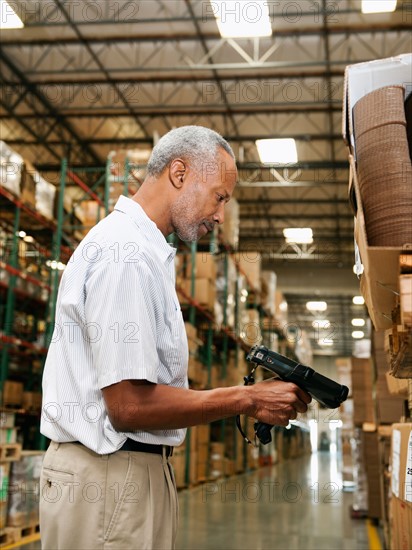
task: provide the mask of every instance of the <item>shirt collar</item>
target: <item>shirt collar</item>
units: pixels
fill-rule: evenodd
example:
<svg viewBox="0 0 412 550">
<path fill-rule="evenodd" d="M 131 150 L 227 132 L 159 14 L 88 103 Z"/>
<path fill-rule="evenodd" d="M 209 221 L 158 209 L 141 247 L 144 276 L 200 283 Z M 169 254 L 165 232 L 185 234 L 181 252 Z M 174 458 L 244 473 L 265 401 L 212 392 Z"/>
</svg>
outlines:
<svg viewBox="0 0 412 550">
<path fill-rule="evenodd" d="M 141 230 L 148 242 L 155 245 L 154 249 L 160 257 L 161 260 L 167 265 L 173 260 L 176 254 L 176 249 L 171 246 L 166 240 L 164 236 L 155 223 L 149 218 L 144 210 L 139 203 L 123 195 L 118 198 L 114 209 L 128 215 Z"/>
</svg>

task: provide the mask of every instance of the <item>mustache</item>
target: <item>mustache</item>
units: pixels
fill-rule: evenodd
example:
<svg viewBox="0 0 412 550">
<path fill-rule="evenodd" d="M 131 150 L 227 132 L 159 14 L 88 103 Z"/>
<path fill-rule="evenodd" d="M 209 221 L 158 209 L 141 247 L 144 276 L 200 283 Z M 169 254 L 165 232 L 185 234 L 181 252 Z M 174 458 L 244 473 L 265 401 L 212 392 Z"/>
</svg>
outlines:
<svg viewBox="0 0 412 550">
<path fill-rule="evenodd" d="M 204 221 L 203 224 L 207 227 L 208 231 L 213 231 L 214 228 L 216 224 L 217 223 L 213 222 Z"/>
</svg>

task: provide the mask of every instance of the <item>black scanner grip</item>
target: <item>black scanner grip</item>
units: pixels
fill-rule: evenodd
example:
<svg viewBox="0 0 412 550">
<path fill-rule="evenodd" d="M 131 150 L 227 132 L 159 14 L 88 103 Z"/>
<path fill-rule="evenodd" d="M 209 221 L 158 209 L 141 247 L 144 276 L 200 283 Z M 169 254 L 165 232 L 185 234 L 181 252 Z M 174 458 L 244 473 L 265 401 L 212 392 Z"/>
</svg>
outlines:
<svg viewBox="0 0 412 550">
<path fill-rule="evenodd" d="M 308 393 L 323 406 L 333 409 L 338 407 L 347 399 L 349 391 L 348 387 L 340 384 L 318 373 L 310 367 L 301 364 L 276 352 L 269 350 L 263 346 L 254 346 L 247 356 L 247 360 L 263 367 L 275 374 L 283 381 L 292 382 Z M 271 436 L 270 431 L 273 426 L 260 422 L 256 422 L 254 426 L 256 435 L 263 445 L 271 442 Z"/>
</svg>

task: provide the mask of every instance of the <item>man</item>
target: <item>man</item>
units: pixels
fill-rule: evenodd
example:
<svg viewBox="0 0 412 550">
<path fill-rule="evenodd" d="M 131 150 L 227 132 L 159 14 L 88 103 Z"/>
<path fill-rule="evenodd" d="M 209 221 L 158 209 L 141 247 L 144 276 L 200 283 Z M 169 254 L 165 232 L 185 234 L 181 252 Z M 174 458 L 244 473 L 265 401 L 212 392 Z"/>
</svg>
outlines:
<svg viewBox="0 0 412 550">
<path fill-rule="evenodd" d="M 58 295 L 55 330 L 46 361 L 43 382 L 43 408 L 41 432 L 52 440 L 44 460 L 41 481 L 40 521 L 43 549 L 118 549 L 123 548 L 168 549 L 173 547 L 177 528 L 178 505 L 173 473 L 168 461 L 172 448 L 183 441 L 186 427 L 243 413 L 268 423 L 284 425 L 306 410 L 311 397 L 294 385 L 273 381 L 246 387 L 221 388 L 205 391 L 188 390 L 187 381 L 188 349 L 183 319 L 175 289 L 174 252 L 164 237 L 175 231 L 182 240 L 195 241 L 224 220 L 224 207 L 234 191 L 237 175 L 234 154 L 227 142 L 218 134 L 206 128 L 187 126 L 170 131 L 157 144 L 148 163 L 148 174 L 139 191 L 130 199 L 121 196 L 112 213 L 93 228 L 77 248 L 63 275 Z"/>
</svg>

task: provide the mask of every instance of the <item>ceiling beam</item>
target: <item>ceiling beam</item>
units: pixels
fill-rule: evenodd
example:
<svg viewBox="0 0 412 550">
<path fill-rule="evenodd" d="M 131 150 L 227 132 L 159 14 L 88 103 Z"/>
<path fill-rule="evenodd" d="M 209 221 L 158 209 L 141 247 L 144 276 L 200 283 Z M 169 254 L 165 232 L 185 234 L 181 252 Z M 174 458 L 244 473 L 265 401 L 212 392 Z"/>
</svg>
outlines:
<svg viewBox="0 0 412 550">
<path fill-rule="evenodd" d="M 109 137 L 105 138 L 93 137 L 82 138 L 83 143 L 94 144 L 146 144 L 153 146 L 153 137 L 131 137 Z M 324 141 L 337 140 L 342 141 L 343 139 L 341 134 L 299 134 L 289 135 L 288 133 L 288 137 L 300 141 L 308 142 L 309 141 Z M 268 134 L 264 135 L 236 135 L 224 136 L 227 141 L 234 142 L 254 142 L 259 139 L 263 139 L 268 138 Z M 13 139 L 9 139 L 5 138 L 9 145 L 36 145 L 37 142 L 21 138 Z M 65 142 L 62 140 L 51 139 L 46 142 L 50 145 L 60 145 Z M 286 136 L 284 134 L 272 135 L 271 133 L 270 138 L 282 138 Z M 24 117 L 18 117 L 21 118 L 24 120 Z"/>
<path fill-rule="evenodd" d="M 102 162 L 98 155 L 92 150 L 88 144 L 84 143 L 72 126 L 56 109 L 49 101 L 15 64 L 4 52 L 4 51 L 0 44 L 0 56 L 3 62 L 15 76 L 23 87 L 27 89 L 29 93 L 33 95 L 47 111 L 49 115 L 53 119 L 72 136 L 73 140 L 79 145 L 81 151 L 88 156 L 93 163 L 98 163 Z M 54 151 L 50 151 L 55 158 L 59 157 Z M 34 137 L 36 134 L 31 129 L 30 132 Z M 21 121 L 16 117 L 16 119 L 21 125 Z M 36 136 L 40 141 L 42 137 Z M 26 129 L 26 125 L 22 124 L 22 126 Z"/>
<path fill-rule="evenodd" d="M 86 36 L 87 41 L 91 44 L 123 43 L 150 42 L 177 42 L 196 41 L 198 36 L 193 33 L 170 34 L 164 33 L 158 33 L 156 34 L 146 35 L 108 34 L 100 36 Z M 359 34 L 401 32 L 410 32 L 410 25 L 406 23 L 393 23 L 389 22 L 386 24 L 343 25 L 330 27 L 330 34 L 336 35 Z M 57 45 L 78 45 L 82 43 L 77 37 L 49 37 L 45 36 L 40 38 L 15 40 L 13 38 L 2 40 L 3 46 L 12 47 L 38 46 Z M 322 27 L 306 27 L 308 28 L 288 29 L 276 29 L 275 33 L 277 39 L 288 37 L 317 36 L 322 35 L 323 31 Z M 223 40 L 219 32 L 208 32 L 203 34 L 204 39 L 208 41 Z M 27 27 L 34 26 L 28 23 Z"/>
</svg>

